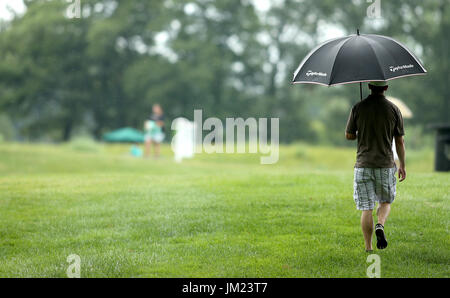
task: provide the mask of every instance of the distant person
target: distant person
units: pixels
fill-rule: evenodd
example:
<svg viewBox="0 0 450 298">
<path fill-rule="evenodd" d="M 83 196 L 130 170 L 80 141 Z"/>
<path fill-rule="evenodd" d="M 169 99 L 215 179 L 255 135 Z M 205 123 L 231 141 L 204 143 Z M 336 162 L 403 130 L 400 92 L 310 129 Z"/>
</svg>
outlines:
<svg viewBox="0 0 450 298">
<path fill-rule="evenodd" d="M 160 156 L 160 143 L 164 140 L 165 136 L 164 123 L 164 114 L 162 109 L 159 104 L 154 104 L 152 108 L 152 114 L 145 124 L 145 152 L 144 157 L 149 157 L 151 153 L 151 147 L 153 144 L 154 152 L 154 157 L 157 158 Z"/>
<path fill-rule="evenodd" d="M 390 212 L 390 207 L 396 197 L 396 179 L 395 175 L 397 170 L 392 150 L 392 142 L 395 141 L 399 162 L 399 176 L 400 182 L 406 178 L 403 118 L 399 109 L 392 103 L 385 98 L 384 93 L 388 88 L 387 82 L 370 82 L 369 87 L 371 94 L 365 99 L 353 106 L 346 126 L 346 139 L 351 140 L 358 139 L 357 159 L 354 171 L 354 199 L 357 209 L 362 211 L 361 222 L 362 231 L 364 236 L 366 252 L 372 251 L 373 218 L 373 210 L 377 202 L 379 203 L 377 210 L 377 223 L 375 227 L 375 234 L 377 238 L 377 249 L 383 249 L 387 247 L 387 241 L 384 229 L 385 222 Z"/>
</svg>

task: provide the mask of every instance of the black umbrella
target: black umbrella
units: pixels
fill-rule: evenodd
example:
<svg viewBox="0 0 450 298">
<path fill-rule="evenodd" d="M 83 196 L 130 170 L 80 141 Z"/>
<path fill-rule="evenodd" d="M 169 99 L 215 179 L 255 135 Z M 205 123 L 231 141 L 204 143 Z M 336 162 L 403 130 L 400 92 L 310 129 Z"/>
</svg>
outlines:
<svg viewBox="0 0 450 298">
<path fill-rule="evenodd" d="M 427 72 L 417 57 L 403 45 L 395 40 L 389 37 L 379 35 L 365 34 L 360 35 L 358 30 L 357 34 L 330 40 L 323 43 L 312 50 L 303 60 L 297 69 L 294 74 L 293 83 L 311 83 L 329 86 L 350 83 L 360 83 L 361 100 L 362 94 L 361 82 L 376 81 L 386 81 L 397 78 L 408 76 L 425 74 Z"/>
</svg>

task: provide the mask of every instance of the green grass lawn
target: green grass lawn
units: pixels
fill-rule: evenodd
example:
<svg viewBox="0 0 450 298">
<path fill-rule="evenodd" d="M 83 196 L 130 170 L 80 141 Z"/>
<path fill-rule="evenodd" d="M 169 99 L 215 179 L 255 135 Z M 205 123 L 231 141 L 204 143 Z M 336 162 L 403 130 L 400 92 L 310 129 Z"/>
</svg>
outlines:
<svg viewBox="0 0 450 298">
<path fill-rule="evenodd" d="M 127 156 L 128 146 L 82 145 L 72 144 L 55 146 L 44 145 L 0 144 L 0 277 L 66 277 L 67 255 L 78 254 L 81 258 L 81 277 L 365 277 L 368 264 L 359 224 L 360 212 L 355 209 L 352 194 L 355 150 L 308 146 L 299 144 L 281 148 L 279 162 L 275 165 L 259 165 L 259 155 L 200 155 L 181 164 L 174 163 L 168 145 L 163 149 L 163 158 L 143 160 Z M 386 226 L 389 245 L 386 250 L 373 252 L 381 256 L 381 277 L 450 277 L 449 199 L 450 179 L 449 173 L 432 173 L 433 151 L 408 152 L 407 180 L 398 185 L 398 194 Z"/>
</svg>

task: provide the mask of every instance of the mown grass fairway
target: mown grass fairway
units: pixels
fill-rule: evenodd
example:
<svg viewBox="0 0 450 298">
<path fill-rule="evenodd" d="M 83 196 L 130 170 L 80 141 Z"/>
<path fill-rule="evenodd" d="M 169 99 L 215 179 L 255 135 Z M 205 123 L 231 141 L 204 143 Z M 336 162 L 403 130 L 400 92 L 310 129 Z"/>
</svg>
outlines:
<svg viewBox="0 0 450 298">
<path fill-rule="evenodd" d="M 81 258 L 81 277 L 365 277 L 368 264 L 359 223 L 360 213 L 354 208 L 352 182 L 355 150 L 295 145 L 281 148 L 279 164 L 273 165 L 259 165 L 259 155 L 201 155 L 180 164 L 174 164 L 168 145 L 164 149 L 164 157 L 159 160 L 136 159 L 127 155 L 129 146 L 70 146 L 0 144 L 0 277 L 66 277 L 67 255 L 78 254 Z M 398 195 L 386 226 L 389 246 L 385 251 L 374 250 L 381 256 L 381 277 L 450 277 L 449 198 L 450 174 L 432 172 L 432 151 L 407 152 L 407 180 L 398 186 Z"/>
</svg>

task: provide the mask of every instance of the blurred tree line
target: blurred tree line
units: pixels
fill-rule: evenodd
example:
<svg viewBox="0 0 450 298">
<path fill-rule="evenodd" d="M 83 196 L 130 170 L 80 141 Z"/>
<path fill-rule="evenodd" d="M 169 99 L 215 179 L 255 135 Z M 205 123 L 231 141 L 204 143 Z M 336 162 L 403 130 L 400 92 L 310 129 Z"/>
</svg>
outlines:
<svg viewBox="0 0 450 298">
<path fill-rule="evenodd" d="M 171 119 L 182 116 L 192 119 L 194 109 L 202 109 L 205 117 L 280 117 L 280 141 L 287 142 L 299 140 L 344 145 L 343 133 L 350 107 L 359 100 L 359 85 L 350 85 L 331 88 L 291 84 L 292 74 L 307 52 L 323 39 L 324 33 L 331 28 L 337 28 L 345 34 L 353 34 L 359 27 L 361 32 L 389 35 L 404 43 L 418 55 L 429 71 L 429 75 L 390 81 L 390 94 L 404 100 L 416 114 L 409 124 L 422 127 L 431 122 L 449 122 L 448 41 L 450 21 L 449 3 L 445 0 L 415 1 L 382 0 L 380 20 L 368 19 L 366 12 L 369 3 L 362 0 L 323 0 L 319 1 L 293 0 L 273 0 L 268 10 L 258 8 L 257 0 L 81 0 L 81 18 L 69 18 L 67 14 L 69 3 L 64 0 L 25 0 L 26 12 L 10 21 L 0 23 L 0 132 L 5 138 L 54 141 L 67 140 L 79 132 L 88 133 L 98 138 L 106 131 L 126 126 L 141 128 L 154 103 L 160 103 L 165 110 L 169 126 Z"/>
</svg>

